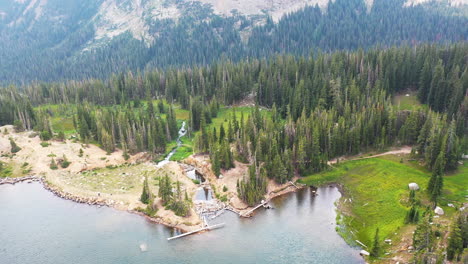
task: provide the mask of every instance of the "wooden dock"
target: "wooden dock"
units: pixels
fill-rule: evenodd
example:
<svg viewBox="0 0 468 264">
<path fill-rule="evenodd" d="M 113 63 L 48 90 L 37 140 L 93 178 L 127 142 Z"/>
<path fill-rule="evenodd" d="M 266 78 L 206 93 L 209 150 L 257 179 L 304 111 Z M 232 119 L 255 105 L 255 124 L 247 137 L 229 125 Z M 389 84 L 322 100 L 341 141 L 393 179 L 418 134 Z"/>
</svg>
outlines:
<svg viewBox="0 0 468 264">
<path fill-rule="evenodd" d="M 298 189 L 301 187 L 299 187 L 291 181 L 289 181 L 290 184 L 296 188 Z"/>
<path fill-rule="evenodd" d="M 239 216 L 242 217 L 250 217 L 251 212 L 252 213 L 259 208 L 263 206 L 264 207 L 265 207 L 269 200 L 262 200 L 262 202 L 258 205 L 250 210 L 244 213 L 240 213 Z"/>
<path fill-rule="evenodd" d="M 189 232 L 178 235 L 173 237 L 167 238 L 168 241 L 187 236 L 198 233 L 204 231 L 216 229 L 221 228 L 226 224 L 222 223 L 220 224 L 218 224 L 210 226 L 206 226 L 202 228 Z"/>
</svg>

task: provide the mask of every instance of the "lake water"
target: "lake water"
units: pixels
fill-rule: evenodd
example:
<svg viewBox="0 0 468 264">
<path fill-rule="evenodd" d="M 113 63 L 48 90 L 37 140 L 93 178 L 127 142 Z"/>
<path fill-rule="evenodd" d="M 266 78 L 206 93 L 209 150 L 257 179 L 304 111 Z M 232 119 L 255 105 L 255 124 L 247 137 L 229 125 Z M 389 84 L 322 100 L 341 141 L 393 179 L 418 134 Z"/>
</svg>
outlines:
<svg viewBox="0 0 468 264">
<path fill-rule="evenodd" d="M 10 264 L 35 263 L 98 263 L 102 264 L 133 263 L 314 263 L 364 263 L 358 254 L 359 249 L 349 247 L 335 231 L 335 211 L 334 202 L 341 196 L 336 188 L 329 187 L 319 188 L 317 197 L 313 197 L 308 189 L 272 200 L 271 204 L 275 209 L 259 209 L 254 218 L 241 219 L 232 213 L 227 212 L 209 223 L 226 223 L 225 228 L 168 242 L 166 238 L 175 234 L 172 229 L 150 222 L 139 216 L 105 207 L 98 207 L 79 204 L 56 197 L 36 183 L 30 184 L 0 185 L 0 263 Z M 147 244 L 147 252 L 141 252 L 140 244 Z"/>
</svg>

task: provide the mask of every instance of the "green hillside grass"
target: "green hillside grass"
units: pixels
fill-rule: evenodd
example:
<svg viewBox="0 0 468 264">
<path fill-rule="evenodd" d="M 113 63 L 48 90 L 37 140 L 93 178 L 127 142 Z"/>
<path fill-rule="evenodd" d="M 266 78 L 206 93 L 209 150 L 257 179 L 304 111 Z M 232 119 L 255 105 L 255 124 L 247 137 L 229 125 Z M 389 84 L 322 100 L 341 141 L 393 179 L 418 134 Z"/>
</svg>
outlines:
<svg viewBox="0 0 468 264">
<path fill-rule="evenodd" d="M 334 169 L 306 177 L 300 180 L 304 184 L 317 186 L 329 183 L 339 183 L 343 185 L 344 195 L 340 205 L 346 215 L 341 220 L 346 229 L 341 232 L 353 240 L 357 239 L 370 246 L 376 227 L 380 229 L 381 238 L 390 237 L 404 225 L 404 218 L 409 207 L 406 201 L 409 193 L 408 184 L 412 182 L 418 183 L 421 189 L 417 193 L 417 197 L 423 205 L 429 205 L 425 189 L 431 174 L 425 168 L 413 161 L 406 161 L 400 162 L 401 158 L 393 155 L 377 158 L 351 161 L 336 165 Z M 457 172 L 444 177 L 444 194 L 439 203 L 450 216 L 456 210 L 447 206 L 448 201 L 454 203 L 463 201 L 466 194 L 466 186 L 468 186 L 468 167 L 465 163 Z"/>
</svg>

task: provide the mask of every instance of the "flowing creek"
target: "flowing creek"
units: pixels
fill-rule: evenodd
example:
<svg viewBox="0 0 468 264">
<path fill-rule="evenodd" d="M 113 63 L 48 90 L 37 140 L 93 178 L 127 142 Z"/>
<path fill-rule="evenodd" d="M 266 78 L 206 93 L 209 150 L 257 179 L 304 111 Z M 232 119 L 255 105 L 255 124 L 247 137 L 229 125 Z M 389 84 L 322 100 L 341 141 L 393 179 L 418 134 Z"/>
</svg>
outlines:
<svg viewBox="0 0 468 264">
<path fill-rule="evenodd" d="M 18 264 L 23 263 L 163 263 L 342 263 L 350 264 L 365 262 L 358 254 L 360 249 L 349 247 L 335 231 L 335 219 L 336 215 L 334 203 L 341 195 L 336 187 L 324 187 L 318 189 L 318 196 L 313 196 L 309 188 L 281 197 L 273 199 L 270 204 L 275 208 L 271 210 L 259 209 L 253 218 L 240 218 L 233 213 L 227 212 L 211 221 L 210 224 L 227 223 L 225 228 L 168 242 L 166 238 L 175 235 L 176 230 L 150 222 L 140 216 L 106 207 L 99 207 L 80 204 L 58 198 L 37 183 L 21 183 L 14 185 L 0 185 L 0 263 Z"/>
<path fill-rule="evenodd" d="M 155 166 L 160 167 L 162 167 L 168 163 L 170 162 L 171 157 L 175 154 L 177 150 L 182 144 L 181 138 L 186 135 L 187 131 L 185 127 L 186 125 L 185 120 L 182 124 L 180 129 L 178 133 L 179 135 L 176 141 L 177 142 L 177 146 L 161 161 Z"/>
</svg>

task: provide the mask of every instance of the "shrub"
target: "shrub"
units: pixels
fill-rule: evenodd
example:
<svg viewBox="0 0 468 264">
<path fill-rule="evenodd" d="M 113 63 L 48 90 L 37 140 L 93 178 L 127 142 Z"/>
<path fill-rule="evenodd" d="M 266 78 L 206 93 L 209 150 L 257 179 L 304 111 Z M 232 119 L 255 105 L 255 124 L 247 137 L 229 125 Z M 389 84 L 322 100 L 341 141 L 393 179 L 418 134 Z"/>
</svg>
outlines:
<svg viewBox="0 0 468 264">
<path fill-rule="evenodd" d="M 24 126 L 22 121 L 20 120 L 15 120 L 14 123 L 14 128 L 16 132 L 23 132 L 24 130 Z"/>
<path fill-rule="evenodd" d="M 11 151 L 12 153 L 16 153 L 20 151 L 21 149 L 16 143 L 13 139 L 10 138 Z"/>
<path fill-rule="evenodd" d="M 42 131 L 40 134 L 40 139 L 44 141 L 47 141 L 51 139 L 52 137 L 52 135 L 48 132 L 50 131 Z"/>
<path fill-rule="evenodd" d="M 65 157 L 67 156 L 63 155 L 63 161 L 61 162 L 61 166 L 62 168 L 66 168 L 72 163 Z"/>
<path fill-rule="evenodd" d="M 48 147 L 50 144 L 47 142 L 44 141 L 39 144 L 43 147 Z"/>
<path fill-rule="evenodd" d="M 54 170 L 58 169 L 58 168 L 57 164 L 53 158 L 52 157 L 50 165 L 50 169 Z"/>
<path fill-rule="evenodd" d="M 192 181 L 193 183 L 198 185 L 199 183 L 200 185 L 200 181 L 196 179 L 192 179 Z"/>
<path fill-rule="evenodd" d="M 130 156 L 126 150 L 123 154 L 123 157 L 126 162 L 130 157 Z"/>
<path fill-rule="evenodd" d="M 228 190 L 227 186 L 224 185 L 223 188 L 223 192 L 227 192 Z"/>
<path fill-rule="evenodd" d="M 65 135 L 63 131 L 60 131 L 57 136 L 57 139 L 60 141 L 64 141 L 65 139 Z"/>
<path fill-rule="evenodd" d="M 223 195 L 222 197 L 221 195 L 220 201 L 223 202 L 227 202 L 228 200 L 227 195 Z"/>
</svg>

